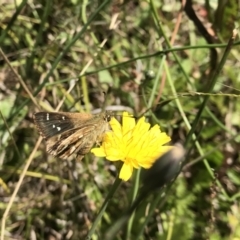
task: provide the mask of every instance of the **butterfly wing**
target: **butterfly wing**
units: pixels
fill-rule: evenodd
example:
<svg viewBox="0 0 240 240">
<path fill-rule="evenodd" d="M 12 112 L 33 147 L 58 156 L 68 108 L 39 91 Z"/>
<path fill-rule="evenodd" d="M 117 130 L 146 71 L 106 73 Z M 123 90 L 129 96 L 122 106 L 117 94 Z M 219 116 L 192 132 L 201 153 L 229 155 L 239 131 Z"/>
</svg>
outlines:
<svg viewBox="0 0 240 240">
<path fill-rule="evenodd" d="M 65 159 L 69 158 L 71 155 L 76 154 L 78 159 L 82 159 L 86 153 L 88 153 L 94 144 L 104 132 L 108 130 L 109 127 L 108 122 L 110 119 L 109 115 L 95 115 L 83 113 L 74 113 L 56 112 L 58 113 L 50 112 L 39 112 L 34 115 L 34 121 L 41 135 L 46 141 L 47 147 L 47 151 L 51 154 L 58 157 Z"/>
<path fill-rule="evenodd" d="M 58 135 L 68 130 L 73 129 L 78 126 L 82 125 L 87 121 L 92 118 L 94 118 L 92 114 L 81 113 L 77 113 L 53 112 L 39 112 L 34 114 L 33 118 L 36 125 L 41 135 L 44 139 L 47 139 L 56 135 Z"/>
<path fill-rule="evenodd" d="M 75 128 L 67 131 L 55 137 L 52 137 L 47 140 L 47 151 L 51 154 L 60 158 L 65 159 L 69 158 L 70 156 L 74 154 L 79 155 L 83 157 L 86 153 L 88 153 L 96 141 L 96 134 L 93 133 L 97 130 L 95 125 L 88 125 L 79 128 Z"/>
</svg>

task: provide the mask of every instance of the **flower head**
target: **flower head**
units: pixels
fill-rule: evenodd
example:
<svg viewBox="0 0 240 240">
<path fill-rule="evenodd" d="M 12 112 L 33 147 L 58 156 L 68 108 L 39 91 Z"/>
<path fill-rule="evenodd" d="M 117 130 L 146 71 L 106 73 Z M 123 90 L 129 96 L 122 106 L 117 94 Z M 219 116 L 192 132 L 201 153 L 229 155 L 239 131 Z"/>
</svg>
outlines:
<svg viewBox="0 0 240 240">
<path fill-rule="evenodd" d="M 102 144 L 99 148 L 93 148 L 91 152 L 100 157 L 104 157 L 111 161 L 116 161 L 120 160 L 124 163 L 121 169 L 119 177 L 125 181 L 127 181 L 131 176 L 134 168 L 138 169 L 138 168 L 142 167 L 147 169 L 150 168 L 157 158 L 172 148 L 171 146 L 162 146 L 171 140 L 169 136 L 165 133 L 160 131 L 159 125 L 156 125 L 150 128 L 150 124 L 145 121 L 145 117 L 140 118 L 136 123 L 135 119 L 126 112 L 123 113 L 122 126 L 113 116 L 110 122 L 111 128 L 113 130 L 105 133 Z"/>
</svg>

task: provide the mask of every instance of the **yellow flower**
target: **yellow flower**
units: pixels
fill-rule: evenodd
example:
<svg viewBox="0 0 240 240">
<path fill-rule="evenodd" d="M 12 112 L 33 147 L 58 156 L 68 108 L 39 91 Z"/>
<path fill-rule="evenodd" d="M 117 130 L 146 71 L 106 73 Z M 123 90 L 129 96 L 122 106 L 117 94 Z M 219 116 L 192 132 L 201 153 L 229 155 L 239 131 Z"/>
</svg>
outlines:
<svg viewBox="0 0 240 240">
<path fill-rule="evenodd" d="M 116 161 L 120 160 L 124 163 L 121 169 L 119 177 L 125 181 L 127 181 L 131 176 L 134 168 L 138 169 L 138 168 L 142 167 L 147 169 L 150 168 L 157 158 L 172 148 L 171 146 L 162 146 L 172 139 L 165 133 L 160 131 L 159 125 L 156 125 L 150 128 L 150 124 L 145 121 L 145 117 L 140 118 L 136 123 L 134 118 L 126 112 L 123 113 L 122 126 L 113 116 L 110 122 L 111 128 L 113 130 L 105 133 L 102 144 L 99 148 L 94 148 L 90 151 L 100 157 L 105 157 L 111 161 Z"/>
</svg>

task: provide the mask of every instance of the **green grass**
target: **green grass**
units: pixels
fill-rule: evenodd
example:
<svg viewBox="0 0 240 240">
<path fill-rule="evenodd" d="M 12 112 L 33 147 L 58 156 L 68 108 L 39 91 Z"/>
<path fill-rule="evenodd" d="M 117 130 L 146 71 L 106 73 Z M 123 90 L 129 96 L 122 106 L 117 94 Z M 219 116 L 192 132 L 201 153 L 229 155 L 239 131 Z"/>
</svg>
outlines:
<svg viewBox="0 0 240 240">
<path fill-rule="evenodd" d="M 0 7 L 0 46 L 2 51 L 0 65 L 0 215 L 5 217 L 1 224 L 1 239 L 85 239 L 90 230 L 92 239 L 103 239 L 104 234 L 112 227 L 137 197 L 142 183 L 137 170 L 129 182 L 118 185 L 119 164 L 87 154 L 81 162 L 62 160 L 47 154 L 44 141 L 40 142 L 38 133 L 32 121 L 33 113 L 40 111 L 95 112 L 107 107 L 117 111 L 118 116 L 124 110 L 128 110 L 137 118 L 144 115 L 152 125 L 159 124 L 162 130 L 172 137 L 172 143 L 182 142 L 187 151 L 186 160 L 181 172 L 176 180 L 165 188 L 151 193 L 143 200 L 122 230 L 114 238 L 119 240 L 136 239 L 177 239 L 181 240 L 194 239 L 240 239 L 240 211 L 238 202 L 240 196 L 239 131 L 240 115 L 239 92 L 240 86 L 238 37 L 230 42 L 233 28 L 238 26 L 238 8 L 234 3 L 222 7 L 223 1 L 209 1 L 212 5 L 206 8 L 198 1 L 194 1 L 199 18 L 206 28 L 214 23 L 213 32 L 215 37 L 212 43 L 206 41 L 201 30 L 189 19 L 185 12 L 180 11 L 180 1 L 89 1 L 47 1 L 43 2 L 25 1 L 18 5 L 5 1 Z M 218 57 L 214 56 L 213 48 L 217 50 Z M 104 205 L 104 209 L 100 218 L 99 211 Z M 109 30 L 110 22 L 114 27 Z M 107 205 L 102 204 L 107 199 Z"/>
</svg>

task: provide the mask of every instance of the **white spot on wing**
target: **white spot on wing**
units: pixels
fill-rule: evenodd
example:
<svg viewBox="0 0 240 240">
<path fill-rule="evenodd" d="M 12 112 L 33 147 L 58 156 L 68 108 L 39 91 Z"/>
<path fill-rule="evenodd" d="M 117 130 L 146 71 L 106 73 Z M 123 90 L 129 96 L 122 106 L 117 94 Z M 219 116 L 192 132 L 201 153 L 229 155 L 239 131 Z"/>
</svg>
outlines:
<svg viewBox="0 0 240 240">
<path fill-rule="evenodd" d="M 61 129 L 61 127 L 57 127 L 57 130 L 60 131 Z"/>
<path fill-rule="evenodd" d="M 57 126 L 53 125 L 51 126 L 54 128 Z"/>
<path fill-rule="evenodd" d="M 65 120 L 65 116 L 62 116 L 62 120 Z"/>
<path fill-rule="evenodd" d="M 46 118 L 47 122 L 49 119 L 49 113 L 47 113 Z"/>
</svg>

